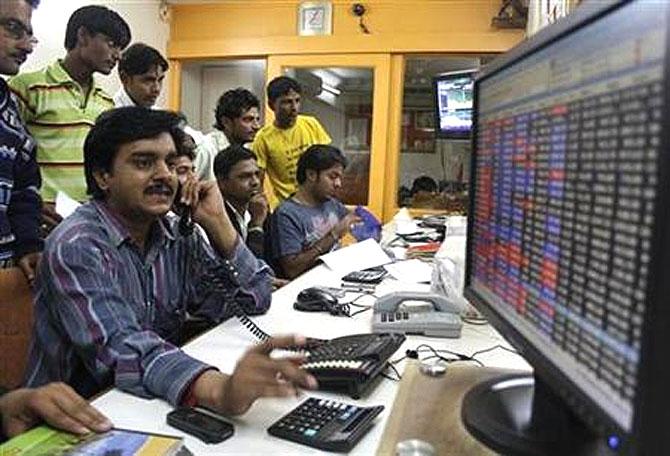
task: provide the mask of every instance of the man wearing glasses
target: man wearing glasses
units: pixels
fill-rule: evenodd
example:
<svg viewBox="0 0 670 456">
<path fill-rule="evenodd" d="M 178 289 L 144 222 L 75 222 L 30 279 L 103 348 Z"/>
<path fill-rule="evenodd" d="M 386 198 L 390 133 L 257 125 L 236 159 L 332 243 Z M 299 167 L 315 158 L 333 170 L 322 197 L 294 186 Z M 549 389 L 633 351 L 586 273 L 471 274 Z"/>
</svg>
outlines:
<svg viewBox="0 0 670 456">
<path fill-rule="evenodd" d="M 92 5 L 80 8 L 72 14 L 67 24 L 65 40 L 66 55 L 41 70 L 16 76 L 9 81 L 10 88 L 18 96 L 21 115 L 28 129 L 37 142 L 37 160 L 41 170 L 43 184 L 41 193 L 44 203 L 42 213 L 42 227 L 45 232 L 50 231 L 60 220 L 54 209 L 54 203 L 57 192 L 61 191 L 80 201 L 86 200 L 86 188 L 83 170 L 83 145 L 85 137 L 99 114 L 114 107 L 113 99 L 97 85 L 93 77 L 93 73 L 109 74 L 118 62 L 121 52 L 131 40 L 130 27 L 117 13 L 103 6 Z M 22 34 L 32 35 L 31 30 L 22 30 Z"/>
<path fill-rule="evenodd" d="M 35 143 L 22 125 L 16 104 L 4 79 L 0 78 L 0 269 L 13 266 L 17 262 L 31 280 L 42 245 L 39 236 L 40 202 L 38 191 L 40 184 L 40 175 L 35 156 Z M 0 384 L 0 443 L 7 437 L 11 437 L 27 430 L 44 420 L 53 426 L 72 432 L 84 434 L 93 431 L 101 432 L 107 430 L 113 425 L 70 387 L 61 383 L 51 383 L 38 388 L 22 388 L 7 393 Z M 39 0 L 0 0 L 0 75 L 16 75 L 21 65 L 32 51 L 36 41 L 33 37 L 31 26 L 32 10 L 37 7 Z M 0 277 L 0 290 L 5 289 Z M 3 346 L 2 350 L 13 348 Z"/>
<path fill-rule="evenodd" d="M 20 266 L 29 281 L 34 278 L 36 265 L 43 246 L 39 232 L 41 204 L 39 196 L 40 176 L 35 154 L 35 143 L 22 124 L 16 104 L 4 79 L 0 78 L 0 269 Z M 20 66 L 33 50 L 34 40 L 30 26 L 32 9 L 37 6 L 38 0 L 11 0 L 0 2 L 0 75 L 17 75 Z"/>
</svg>

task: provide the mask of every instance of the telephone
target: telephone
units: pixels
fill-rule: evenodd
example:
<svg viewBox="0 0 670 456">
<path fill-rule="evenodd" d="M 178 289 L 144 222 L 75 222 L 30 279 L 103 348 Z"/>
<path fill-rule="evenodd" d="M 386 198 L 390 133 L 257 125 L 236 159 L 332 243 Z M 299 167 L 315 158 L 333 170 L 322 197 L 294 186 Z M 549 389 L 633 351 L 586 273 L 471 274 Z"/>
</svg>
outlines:
<svg viewBox="0 0 670 456">
<path fill-rule="evenodd" d="M 329 340 L 308 338 L 305 346 L 289 347 L 287 351 L 295 351 L 306 355 L 306 360 L 299 366 L 316 377 L 320 390 L 337 392 L 347 394 L 356 400 L 380 378 L 387 365 L 387 361 L 404 342 L 405 336 L 401 334 L 376 334 L 367 333 L 345 336 Z M 249 318 L 242 303 L 230 291 L 230 285 L 239 286 L 234 265 L 225 259 L 222 265 L 210 271 L 203 285 L 211 292 L 220 293 L 221 299 L 226 300 L 233 315 L 261 342 L 268 340 L 271 336 L 264 331 Z"/>
<path fill-rule="evenodd" d="M 383 296 L 376 301 L 373 308 L 372 330 L 377 333 L 386 332 L 396 333 L 417 334 L 429 336 L 449 338 L 460 338 L 462 323 L 457 308 L 448 301 L 444 296 L 429 292 L 413 292 L 402 291 L 393 292 Z M 421 305 L 410 305 L 410 301 L 417 302 Z"/>
</svg>

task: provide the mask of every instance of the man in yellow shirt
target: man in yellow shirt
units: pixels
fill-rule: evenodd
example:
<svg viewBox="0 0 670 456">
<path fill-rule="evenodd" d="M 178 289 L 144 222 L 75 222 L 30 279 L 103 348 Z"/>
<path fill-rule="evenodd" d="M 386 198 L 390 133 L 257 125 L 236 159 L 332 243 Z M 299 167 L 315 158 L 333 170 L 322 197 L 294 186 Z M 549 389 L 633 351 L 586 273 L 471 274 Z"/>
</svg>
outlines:
<svg viewBox="0 0 670 456">
<path fill-rule="evenodd" d="M 272 193 L 268 195 L 270 203 L 273 208 L 294 193 L 297 189 L 296 172 L 298 160 L 308 147 L 315 144 L 331 144 L 331 138 L 315 117 L 299 114 L 301 101 L 301 85 L 291 77 L 281 76 L 272 80 L 267 87 L 267 97 L 269 106 L 276 116 L 273 124 L 265 126 L 258 132 L 252 145 L 252 149 L 256 156 L 258 166 L 263 170 L 269 181 Z"/>
</svg>

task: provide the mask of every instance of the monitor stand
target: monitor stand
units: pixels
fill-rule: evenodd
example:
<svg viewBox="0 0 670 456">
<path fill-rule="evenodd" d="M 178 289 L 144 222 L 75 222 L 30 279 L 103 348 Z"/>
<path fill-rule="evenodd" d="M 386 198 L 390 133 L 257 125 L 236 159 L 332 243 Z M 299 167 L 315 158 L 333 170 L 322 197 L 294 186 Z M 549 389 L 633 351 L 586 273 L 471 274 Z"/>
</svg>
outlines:
<svg viewBox="0 0 670 456">
<path fill-rule="evenodd" d="M 601 454 L 603 438 L 599 438 L 567 408 L 561 399 L 542 382 L 531 375 L 523 375 L 514 374 L 500 377 L 480 383 L 471 389 L 464 398 L 462 405 L 462 419 L 465 426 L 471 434 L 494 450 L 506 454 L 522 455 L 587 454 Z"/>
</svg>

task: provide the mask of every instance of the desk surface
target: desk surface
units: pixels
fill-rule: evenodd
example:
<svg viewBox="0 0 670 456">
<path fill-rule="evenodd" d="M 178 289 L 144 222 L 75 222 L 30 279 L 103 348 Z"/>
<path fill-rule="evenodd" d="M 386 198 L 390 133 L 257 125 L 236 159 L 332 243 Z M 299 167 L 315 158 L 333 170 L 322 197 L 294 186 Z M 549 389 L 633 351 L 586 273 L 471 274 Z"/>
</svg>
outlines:
<svg viewBox="0 0 670 456">
<path fill-rule="evenodd" d="M 351 318 L 331 316 L 325 313 L 307 313 L 295 311 L 292 305 L 299 291 L 309 286 L 320 285 L 339 287 L 340 276 L 322 265 L 308 272 L 273 294 L 272 306 L 267 314 L 251 318 L 265 331 L 272 334 L 300 333 L 308 336 L 328 339 L 349 334 L 370 332 L 371 311 L 362 313 Z M 207 445 L 187 435 L 185 437 L 186 446 L 195 454 L 330 454 L 270 436 L 265 429 L 300 403 L 305 398 L 259 399 L 246 414 L 229 420 L 235 424 L 235 436 L 217 445 Z M 170 405 L 159 399 L 148 400 L 139 398 L 115 389 L 99 397 L 94 403 L 117 427 L 176 435 L 184 435 L 179 431 L 166 425 L 165 416 L 171 409 Z M 228 373 L 232 372 L 236 362 L 246 349 L 255 343 L 254 337 L 234 317 L 183 347 L 185 352 Z M 364 405 L 382 405 L 386 407 L 371 430 L 359 443 L 350 454 L 370 455 L 376 453 L 399 383 L 387 379 L 383 379 L 366 397 L 359 400 L 326 392 L 308 392 L 304 395 L 327 398 Z M 423 342 L 433 347 L 468 354 L 500 344 L 510 346 L 490 325 L 480 326 L 465 324 L 460 339 L 443 339 L 411 336 L 391 360 L 400 358 L 406 349 L 415 348 Z M 529 366 L 519 355 L 499 349 L 477 356 L 483 365 L 528 370 Z M 387 280 L 378 286 L 376 294 L 380 295 L 397 290 L 427 290 L 428 286 Z M 373 305 L 375 297 L 369 296 L 357 300 L 359 304 Z M 347 294 L 343 301 L 355 298 L 357 294 Z M 402 374 L 404 362 L 395 365 Z"/>
</svg>

